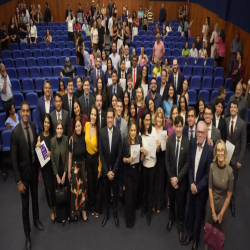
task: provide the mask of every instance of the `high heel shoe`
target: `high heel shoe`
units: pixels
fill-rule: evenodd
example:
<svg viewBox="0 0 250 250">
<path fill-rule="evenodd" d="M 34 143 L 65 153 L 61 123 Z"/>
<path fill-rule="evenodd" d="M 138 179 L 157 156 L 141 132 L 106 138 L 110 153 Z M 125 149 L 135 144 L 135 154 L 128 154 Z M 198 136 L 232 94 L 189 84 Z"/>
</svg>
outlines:
<svg viewBox="0 0 250 250">
<path fill-rule="evenodd" d="M 52 224 L 55 224 L 55 213 L 53 212 L 51 212 L 51 220 Z M 52 217 L 53 217 L 53 218 L 52 219 Z"/>
<path fill-rule="evenodd" d="M 88 217 L 86 212 L 86 220 L 84 219 L 84 215 L 82 211 L 82 217 L 84 222 L 88 222 L 88 220 L 89 222 Z"/>
<path fill-rule="evenodd" d="M 62 225 L 64 228 L 66 221 L 65 220 L 63 222 L 62 220 Z"/>
</svg>

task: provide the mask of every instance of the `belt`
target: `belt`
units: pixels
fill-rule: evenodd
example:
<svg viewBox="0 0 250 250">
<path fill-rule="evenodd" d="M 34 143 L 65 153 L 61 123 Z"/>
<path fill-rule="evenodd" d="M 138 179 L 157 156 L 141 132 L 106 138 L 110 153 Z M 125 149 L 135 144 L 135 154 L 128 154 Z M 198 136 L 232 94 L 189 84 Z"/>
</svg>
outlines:
<svg viewBox="0 0 250 250">
<path fill-rule="evenodd" d="M 5 101 L 2 101 L 6 103 L 7 102 L 13 101 L 13 97 L 12 96 L 9 100 Z"/>
<path fill-rule="evenodd" d="M 91 154 L 90 155 L 87 151 L 86 156 L 91 159 L 99 156 L 99 153 Z"/>
</svg>

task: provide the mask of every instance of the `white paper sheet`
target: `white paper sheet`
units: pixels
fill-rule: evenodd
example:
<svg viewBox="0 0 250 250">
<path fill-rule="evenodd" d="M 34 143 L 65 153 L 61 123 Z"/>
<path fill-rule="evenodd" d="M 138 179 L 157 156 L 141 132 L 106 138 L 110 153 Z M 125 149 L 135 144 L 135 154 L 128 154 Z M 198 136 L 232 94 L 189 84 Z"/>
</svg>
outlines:
<svg viewBox="0 0 250 250">
<path fill-rule="evenodd" d="M 163 131 L 159 131 L 158 134 L 158 138 L 160 139 L 161 143 L 161 147 L 162 151 L 165 151 L 166 149 L 166 145 L 165 136 L 167 135 L 167 131 L 165 130 L 161 130 Z"/>
<path fill-rule="evenodd" d="M 120 79 L 121 85 L 121 86 L 123 89 L 124 92 L 126 89 L 126 79 Z"/>
<path fill-rule="evenodd" d="M 227 154 L 229 161 L 230 162 L 235 149 L 235 147 L 232 143 L 227 140 L 226 142 Z"/>
<path fill-rule="evenodd" d="M 148 140 L 148 144 L 146 148 L 148 152 L 148 156 L 154 158 L 156 157 L 156 153 L 157 143 L 156 144 L 157 137 L 150 134 L 147 139 Z"/>
<path fill-rule="evenodd" d="M 44 141 L 42 141 L 41 144 L 41 148 L 37 147 L 35 149 L 36 152 L 40 163 L 41 167 L 43 167 L 47 164 L 46 163 L 50 161 L 50 157 L 47 157 L 46 155 L 48 152 L 49 151 Z"/>
<path fill-rule="evenodd" d="M 131 62 L 129 61 L 127 61 L 126 64 L 126 70 L 129 70 L 127 69 L 131 67 Z"/>
<path fill-rule="evenodd" d="M 112 85 L 112 78 L 108 78 L 108 86 Z"/>
<path fill-rule="evenodd" d="M 140 153 L 140 144 L 135 144 L 137 145 L 131 145 L 131 157 L 135 158 L 134 159 L 132 163 L 130 164 L 133 165 L 137 163 L 139 163 Z"/>
</svg>

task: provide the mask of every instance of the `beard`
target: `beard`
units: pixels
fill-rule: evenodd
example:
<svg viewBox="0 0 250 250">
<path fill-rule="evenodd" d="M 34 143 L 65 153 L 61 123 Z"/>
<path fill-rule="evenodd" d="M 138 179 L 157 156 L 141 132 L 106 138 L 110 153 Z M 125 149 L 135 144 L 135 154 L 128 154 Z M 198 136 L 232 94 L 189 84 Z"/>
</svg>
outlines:
<svg viewBox="0 0 250 250">
<path fill-rule="evenodd" d="M 151 91 L 154 95 L 156 93 L 156 89 L 153 90 L 152 88 Z"/>
</svg>

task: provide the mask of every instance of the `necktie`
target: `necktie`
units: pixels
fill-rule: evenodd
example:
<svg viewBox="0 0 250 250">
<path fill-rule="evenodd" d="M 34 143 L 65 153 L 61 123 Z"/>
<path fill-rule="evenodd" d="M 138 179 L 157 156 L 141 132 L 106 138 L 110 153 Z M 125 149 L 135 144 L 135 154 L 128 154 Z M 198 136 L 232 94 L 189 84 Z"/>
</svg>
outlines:
<svg viewBox="0 0 250 250">
<path fill-rule="evenodd" d="M 97 70 L 97 79 L 99 76 L 99 70 Z"/>
<path fill-rule="evenodd" d="M 174 85 L 177 90 L 176 81 L 176 75 L 174 78 Z"/>
<path fill-rule="evenodd" d="M 113 89 L 113 93 L 116 93 L 116 91 L 114 87 Z"/>
<path fill-rule="evenodd" d="M 69 114 L 71 119 L 72 104 L 72 102 L 70 101 L 72 101 L 70 97 L 69 102 Z"/>
<path fill-rule="evenodd" d="M 109 143 L 110 151 L 111 153 L 112 141 L 112 131 L 109 130 Z"/>
<path fill-rule="evenodd" d="M 231 124 L 231 139 L 233 136 L 233 131 L 234 133 L 233 128 L 234 121 L 232 119 Z"/>
<path fill-rule="evenodd" d="M 178 174 L 177 164 L 178 158 L 179 148 L 179 144 L 180 140 L 177 140 L 177 144 L 175 158 L 175 170 L 174 168 L 175 172 L 175 176 L 179 175 Z"/>
<path fill-rule="evenodd" d="M 191 130 L 190 129 L 191 136 L 190 137 L 190 141 L 194 140 L 193 139 L 193 132 L 195 131 Z"/>
<path fill-rule="evenodd" d="M 88 116 L 88 111 L 89 107 L 88 98 L 86 98 L 86 102 L 87 114 Z"/>
<path fill-rule="evenodd" d="M 120 120 L 117 120 L 116 123 L 117 128 L 120 130 L 120 126 L 121 122 Z"/>
<path fill-rule="evenodd" d="M 133 83 L 133 88 L 135 88 L 135 68 L 134 70 Z"/>
<path fill-rule="evenodd" d="M 57 120 L 60 120 L 60 113 L 58 113 L 57 118 Z"/>
<path fill-rule="evenodd" d="M 29 130 L 29 126 L 26 126 L 25 128 L 27 132 L 28 146 L 29 147 L 28 151 L 30 162 L 31 165 L 32 163 L 32 154 L 31 141 L 30 134 L 28 128 Z"/>
</svg>

